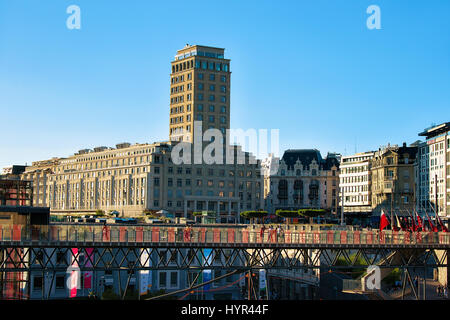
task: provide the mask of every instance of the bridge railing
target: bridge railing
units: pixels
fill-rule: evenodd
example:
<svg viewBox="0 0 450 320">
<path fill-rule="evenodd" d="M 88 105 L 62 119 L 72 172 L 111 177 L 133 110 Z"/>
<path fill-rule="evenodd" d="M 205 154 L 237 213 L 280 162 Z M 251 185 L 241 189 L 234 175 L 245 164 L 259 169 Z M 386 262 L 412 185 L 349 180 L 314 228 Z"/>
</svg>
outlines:
<svg viewBox="0 0 450 320">
<path fill-rule="evenodd" d="M 275 230 L 265 230 L 262 234 L 260 230 L 223 227 L 195 227 L 189 228 L 150 226 L 119 226 L 109 225 L 105 226 L 97 225 L 51 225 L 24 227 L 20 225 L 0 225 L 0 241 L 52 241 L 108 243 L 138 243 L 142 242 L 169 243 L 236 243 L 260 243 L 313 244 L 342 245 L 350 244 L 367 245 L 394 244 L 403 245 L 426 244 L 439 244 L 446 245 L 450 244 L 450 233 L 440 232 L 394 232 L 389 230 L 381 232 L 377 230 L 351 231 L 341 230 L 295 231 L 287 230 L 279 233 Z"/>
</svg>

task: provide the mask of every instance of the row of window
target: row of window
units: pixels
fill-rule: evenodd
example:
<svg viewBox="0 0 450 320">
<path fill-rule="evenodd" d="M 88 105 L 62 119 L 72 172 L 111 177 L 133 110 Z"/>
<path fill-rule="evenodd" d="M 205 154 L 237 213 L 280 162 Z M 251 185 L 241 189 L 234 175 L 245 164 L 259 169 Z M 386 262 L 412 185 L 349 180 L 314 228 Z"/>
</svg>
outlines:
<svg viewBox="0 0 450 320">
<path fill-rule="evenodd" d="M 172 104 L 183 103 L 184 101 L 184 96 L 182 95 L 180 96 L 174 97 L 170 99 L 170 103 Z M 197 99 L 200 101 L 204 101 L 205 99 L 205 97 L 203 93 L 199 93 L 198 95 L 197 93 Z M 212 94 L 208 96 L 208 101 L 212 101 L 210 102 L 216 101 L 216 96 L 213 94 Z M 226 96 L 220 96 L 220 101 L 221 103 L 225 103 L 228 101 L 227 100 Z M 192 101 L 192 94 L 187 94 L 186 96 L 186 100 L 188 101 Z"/>
<path fill-rule="evenodd" d="M 180 85 L 182 86 L 175 86 L 171 88 L 171 94 L 179 93 L 184 92 L 184 85 Z M 187 86 L 187 90 L 192 90 L 192 83 L 188 83 Z"/>
<path fill-rule="evenodd" d="M 182 104 L 181 106 L 175 107 L 170 109 L 170 113 L 172 114 L 183 113 L 184 111 L 184 107 Z M 186 111 L 189 112 L 191 111 L 191 104 L 187 104 L 186 107 Z"/>
<path fill-rule="evenodd" d="M 214 84 L 210 84 L 209 87 L 209 91 L 215 91 L 216 89 L 216 85 Z M 220 88 L 220 92 L 225 93 L 227 92 L 226 87 L 227 86 L 221 85 Z M 200 90 L 204 90 L 204 83 L 199 83 L 198 85 L 198 89 Z"/>
<path fill-rule="evenodd" d="M 229 66 L 227 63 L 215 62 L 211 61 L 197 60 L 195 64 L 195 68 L 197 69 L 210 70 L 221 71 L 228 72 L 229 70 Z"/>
<path fill-rule="evenodd" d="M 205 74 L 203 73 L 198 73 L 197 78 L 199 80 L 205 80 Z M 215 74 L 211 74 L 213 73 L 209 74 L 209 81 L 215 81 L 216 79 L 216 78 Z M 220 81 L 224 83 L 227 81 L 227 77 L 224 75 L 220 75 Z"/>
<path fill-rule="evenodd" d="M 197 95 L 197 99 L 200 101 L 204 101 L 205 99 L 204 94 L 200 93 L 198 94 Z M 212 94 L 208 96 L 208 101 L 216 101 L 216 96 L 213 94 Z M 225 103 L 226 103 L 227 99 L 226 96 L 220 96 L 220 102 Z"/>
<path fill-rule="evenodd" d="M 195 173 L 199 176 L 203 175 L 203 171 L 204 172 L 209 176 L 214 176 L 215 170 L 211 168 L 203 170 L 205 168 L 196 168 Z M 168 174 L 173 174 L 175 171 L 177 174 L 183 174 L 183 167 L 176 167 L 176 171 L 174 169 L 174 167 L 170 166 L 167 171 Z M 252 177 L 253 175 L 253 171 L 249 171 L 239 170 L 237 174 L 240 177 Z M 188 167 L 186 167 L 184 171 L 186 175 L 191 175 L 192 173 L 192 168 Z M 219 169 L 218 172 L 218 176 L 225 176 L 225 169 Z M 160 174 L 160 167 L 156 166 L 155 165 L 153 173 L 154 172 L 156 174 Z M 234 170 L 229 170 L 228 175 L 233 178 L 236 174 Z"/>
<path fill-rule="evenodd" d="M 197 111 L 202 112 L 204 111 L 204 105 L 202 104 L 198 104 L 197 107 Z M 213 105 L 209 105 L 208 110 L 210 112 L 215 112 L 215 106 Z M 226 106 L 220 106 L 220 112 L 222 113 L 226 113 Z"/>
<path fill-rule="evenodd" d="M 215 122 L 215 116 L 213 115 L 209 115 L 208 118 L 208 122 L 213 123 Z M 204 119 L 203 114 L 197 114 L 197 121 L 203 121 Z M 226 117 L 222 116 L 218 119 L 220 119 L 220 123 L 225 124 L 226 124 Z M 223 133 L 225 133 L 224 131 Z"/>
</svg>

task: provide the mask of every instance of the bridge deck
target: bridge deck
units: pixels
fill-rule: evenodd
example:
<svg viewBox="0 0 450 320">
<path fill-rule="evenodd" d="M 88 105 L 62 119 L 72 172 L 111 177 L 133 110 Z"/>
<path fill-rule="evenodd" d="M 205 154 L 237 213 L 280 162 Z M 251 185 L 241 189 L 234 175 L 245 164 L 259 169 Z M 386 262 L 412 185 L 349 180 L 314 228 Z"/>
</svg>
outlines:
<svg viewBox="0 0 450 320">
<path fill-rule="evenodd" d="M 52 247 L 181 247 L 266 248 L 325 248 L 330 249 L 337 248 L 379 248 L 450 249 L 450 233 L 440 232 L 418 232 L 414 233 L 372 230 L 359 231 L 339 230 L 305 231 L 293 231 L 287 230 L 277 235 L 276 230 L 271 231 L 267 230 L 262 234 L 259 230 L 242 229 L 227 227 L 193 227 L 189 228 L 171 227 L 139 226 L 58 225 L 40 226 L 30 228 L 14 225 L 15 226 L 0 227 L 0 247 L 26 247 L 31 246 Z"/>
</svg>

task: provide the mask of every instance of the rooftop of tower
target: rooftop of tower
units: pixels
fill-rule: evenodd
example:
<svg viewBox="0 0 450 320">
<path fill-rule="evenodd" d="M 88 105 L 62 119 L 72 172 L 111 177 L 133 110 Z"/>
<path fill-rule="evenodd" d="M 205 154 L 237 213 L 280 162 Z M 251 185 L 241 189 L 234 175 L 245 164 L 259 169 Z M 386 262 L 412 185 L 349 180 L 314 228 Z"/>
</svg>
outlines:
<svg viewBox="0 0 450 320">
<path fill-rule="evenodd" d="M 186 58 L 192 56 L 202 56 L 211 58 L 215 58 L 224 59 L 224 48 L 220 48 L 200 45 L 192 45 L 186 44 L 186 45 L 183 49 L 177 50 L 177 54 L 175 56 L 175 60 L 178 60 Z"/>
</svg>

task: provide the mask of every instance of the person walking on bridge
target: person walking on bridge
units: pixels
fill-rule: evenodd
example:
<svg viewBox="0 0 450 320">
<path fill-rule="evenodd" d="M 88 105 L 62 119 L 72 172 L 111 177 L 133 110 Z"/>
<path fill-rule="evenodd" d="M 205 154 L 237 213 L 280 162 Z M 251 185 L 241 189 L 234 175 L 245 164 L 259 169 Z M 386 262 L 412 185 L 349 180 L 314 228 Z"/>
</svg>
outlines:
<svg viewBox="0 0 450 320">
<path fill-rule="evenodd" d="M 259 241 L 263 242 L 264 240 L 264 233 L 266 229 L 264 224 L 263 224 L 260 230 L 260 238 L 261 240 Z"/>
</svg>

